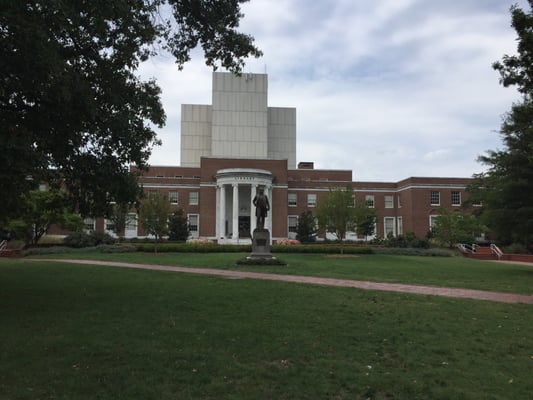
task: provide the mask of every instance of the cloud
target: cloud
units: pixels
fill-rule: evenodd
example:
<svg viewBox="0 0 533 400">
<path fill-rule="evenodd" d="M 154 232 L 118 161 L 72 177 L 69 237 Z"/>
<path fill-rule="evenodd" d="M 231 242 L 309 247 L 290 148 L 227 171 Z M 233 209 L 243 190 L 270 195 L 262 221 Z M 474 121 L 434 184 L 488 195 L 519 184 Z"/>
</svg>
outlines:
<svg viewBox="0 0 533 400">
<path fill-rule="evenodd" d="M 500 137 L 494 132 L 499 129 L 501 117 L 518 97 L 515 90 L 502 88 L 498 82 L 499 76 L 490 66 L 505 54 L 515 53 L 516 35 L 510 26 L 509 8 L 516 0 L 464 0 L 459 3 L 446 0 L 380 0 L 366 2 L 349 0 L 324 0 L 313 2 L 302 0 L 253 0 L 243 5 L 244 18 L 239 29 L 252 35 L 264 53 L 264 58 L 247 60 L 246 72 L 269 73 L 269 106 L 297 107 L 297 161 L 314 161 L 316 168 L 353 169 L 354 179 L 395 181 L 411 176 L 470 176 L 484 168 L 475 159 L 487 150 L 501 147 Z M 185 103 L 209 104 L 211 100 L 211 72 L 203 63 L 201 52 L 195 50 L 193 59 L 180 73 L 169 57 L 160 57 L 143 66 L 142 76 L 155 76 L 163 90 L 163 101 L 168 117 L 167 126 L 159 132 L 164 145 L 153 151 L 152 164 L 179 165 L 179 134 L 180 104 Z M 526 0 L 518 3 L 529 10 Z"/>
</svg>

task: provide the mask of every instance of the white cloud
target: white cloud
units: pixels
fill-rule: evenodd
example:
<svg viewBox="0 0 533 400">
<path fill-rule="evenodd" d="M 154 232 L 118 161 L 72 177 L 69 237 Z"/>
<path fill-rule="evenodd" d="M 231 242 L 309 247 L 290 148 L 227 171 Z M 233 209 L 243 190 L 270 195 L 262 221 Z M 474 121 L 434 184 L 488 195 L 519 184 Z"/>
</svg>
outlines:
<svg viewBox="0 0 533 400">
<path fill-rule="evenodd" d="M 475 159 L 487 150 L 501 147 L 499 136 L 494 132 L 500 128 L 501 118 L 517 97 L 515 90 L 499 87 L 497 74 L 490 65 L 505 54 L 515 53 L 515 33 L 510 27 L 509 8 L 516 0 L 464 0 L 460 4 L 446 0 L 379 0 L 366 2 L 349 0 L 324 0 L 312 2 L 301 0 L 252 0 L 242 6 L 245 16 L 239 29 L 252 35 L 264 53 L 264 58 L 248 60 L 245 71 L 269 74 L 269 105 L 297 107 L 297 157 L 299 161 L 314 161 L 316 168 L 352 169 L 356 180 L 398 180 L 411 176 L 470 176 L 483 168 Z M 196 50 L 193 60 L 180 73 L 169 57 L 161 57 L 143 66 L 143 76 L 156 76 L 163 91 L 163 101 L 168 117 L 167 126 L 159 132 L 164 145 L 154 150 L 152 164 L 179 165 L 179 129 L 180 107 L 182 103 L 210 104 L 211 100 L 211 72 L 203 63 L 201 54 Z M 528 10 L 526 0 L 519 3 Z"/>
</svg>

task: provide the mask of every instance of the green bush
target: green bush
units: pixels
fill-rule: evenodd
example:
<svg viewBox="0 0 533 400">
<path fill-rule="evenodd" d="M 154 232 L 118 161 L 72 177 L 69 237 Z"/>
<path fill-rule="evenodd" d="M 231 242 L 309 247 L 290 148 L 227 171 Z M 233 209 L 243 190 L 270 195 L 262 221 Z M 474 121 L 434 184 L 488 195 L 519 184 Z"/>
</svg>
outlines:
<svg viewBox="0 0 533 400">
<path fill-rule="evenodd" d="M 439 257 L 450 257 L 455 255 L 457 253 L 455 251 L 451 250 L 436 248 L 429 249 L 415 248 L 386 247 L 381 248 L 374 248 L 373 251 L 375 254 L 392 255 L 422 256 Z"/>
<path fill-rule="evenodd" d="M 100 245 L 98 246 L 87 247 L 81 248 L 77 248 L 61 246 L 37 247 L 27 249 L 21 252 L 21 256 L 31 256 L 55 254 L 66 254 L 89 253 L 119 253 L 136 252 L 136 247 L 129 245 Z"/>
<path fill-rule="evenodd" d="M 115 243 L 116 239 L 106 233 L 101 232 L 91 231 L 90 233 L 82 232 L 76 232 L 64 238 L 64 244 L 70 247 L 79 248 L 92 247 L 104 244 L 105 245 L 111 245 Z"/>
</svg>

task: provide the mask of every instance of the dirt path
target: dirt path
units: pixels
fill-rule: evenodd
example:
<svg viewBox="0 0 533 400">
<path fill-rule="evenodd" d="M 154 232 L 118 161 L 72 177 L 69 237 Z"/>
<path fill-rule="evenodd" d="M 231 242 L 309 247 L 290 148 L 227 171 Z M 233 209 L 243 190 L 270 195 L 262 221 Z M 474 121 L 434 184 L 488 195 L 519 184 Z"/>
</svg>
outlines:
<svg viewBox="0 0 533 400">
<path fill-rule="evenodd" d="M 253 279 L 290 282 L 345 287 L 351 287 L 360 289 L 393 292 L 397 292 L 472 299 L 508 303 L 514 303 L 533 304 L 533 295 L 529 295 L 466 289 L 400 284 L 350 280 L 304 276 L 277 274 L 243 271 L 196 268 L 118 262 L 89 260 L 67 259 L 40 259 L 37 261 L 47 261 L 91 265 L 99 265 L 116 267 L 168 271 L 215 276 L 238 279 Z"/>
</svg>

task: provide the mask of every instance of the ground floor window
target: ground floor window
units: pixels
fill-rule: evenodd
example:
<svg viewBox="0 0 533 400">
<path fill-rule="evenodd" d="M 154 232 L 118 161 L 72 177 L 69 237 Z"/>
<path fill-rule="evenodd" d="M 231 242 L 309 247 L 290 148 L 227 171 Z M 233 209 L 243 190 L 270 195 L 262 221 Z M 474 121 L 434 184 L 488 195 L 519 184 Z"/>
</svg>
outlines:
<svg viewBox="0 0 533 400">
<path fill-rule="evenodd" d="M 188 214 L 188 221 L 189 235 L 192 237 L 198 237 L 199 235 L 199 215 L 197 214 Z"/>
<path fill-rule="evenodd" d="M 88 217 L 84 219 L 85 229 L 89 231 L 94 231 L 95 229 L 95 219 L 91 217 Z"/>
<path fill-rule="evenodd" d="M 384 220 L 384 234 L 385 238 L 386 238 L 390 236 L 396 236 L 395 233 L 395 226 L 394 228 L 395 222 L 395 218 L 393 217 L 385 217 Z"/>
<path fill-rule="evenodd" d="M 403 235 L 403 216 L 402 218 L 401 216 L 397 218 L 397 229 L 398 235 Z"/>
<path fill-rule="evenodd" d="M 288 237 L 292 239 L 296 237 L 297 232 L 298 220 L 298 216 L 290 215 L 288 217 Z"/>
<path fill-rule="evenodd" d="M 429 227 L 432 232 L 433 232 L 436 221 L 439 216 L 437 215 L 430 215 L 429 218 Z"/>
</svg>

